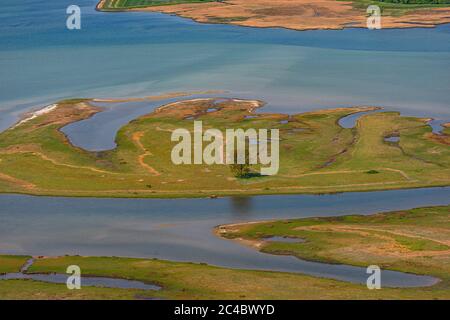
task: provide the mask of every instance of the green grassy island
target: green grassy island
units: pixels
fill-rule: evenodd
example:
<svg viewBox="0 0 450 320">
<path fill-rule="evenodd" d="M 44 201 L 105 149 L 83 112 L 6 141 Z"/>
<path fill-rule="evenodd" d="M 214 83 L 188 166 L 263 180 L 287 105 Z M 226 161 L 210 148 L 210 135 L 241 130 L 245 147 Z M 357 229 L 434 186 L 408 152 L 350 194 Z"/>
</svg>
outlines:
<svg viewBox="0 0 450 320">
<path fill-rule="evenodd" d="M 232 239 L 251 246 L 265 253 L 283 255 L 292 255 L 303 259 L 328 263 L 346 264 L 360 266 L 377 265 L 382 268 L 412 273 L 433 275 L 442 279 L 449 285 L 450 277 L 450 206 L 420 208 L 395 212 L 384 213 L 368 216 L 353 215 L 349 216 L 324 218 L 312 218 L 227 225 L 216 227 L 216 233 L 223 238 Z M 285 238 L 299 241 L 269 241 L 273 237 L 280 239 Z"/>
<path fill-rule="evenodd" d="M 442 134 L 434 134 L 425 119 L 401 116 L 396 112 L 380 112 L 364 115 L 359 119 L 355 128 L 342 128 L 337 121 L 343 117 L 358 112 L 376 109 L 372 107 L 346 108 L 316 111 L 292 115 L 255 112 L 263 102 L 231 99 L 196 99 L 182 101 L 166 105 L 147 115 L 134 120 L 120 129 L 116 138 L 117 148 L 102 152 L 90 152 L 73 146 L 60 129 L 68 124 L 88 118 L 101 111 L 88 100 L 73 100 L 60 102 L 30 115 L 10 129 L 0 133 L 0 192 L 63 196 L 126 197 L 200 197 L 234 195 L 326 193 L 440 186 L 450 185 L 450 128 L 445 128 Z M 177 143 L 171 141 L 172 130 L 183 128 L 193 131 L 193 119 L 202 121 L 204 129 L 215 128 L 222 130 L 230 128 L 276 128 L 280 130 L 280 168 L 278 174 L 273 176 L 254 176 L 245 179 L 235 178 L 228 165 L 176 165 L 171 162 L 171 150 Z M 394 136 L 399 137 L 399 142 L 389 142 L 384 139 Z M 257 172 L 257 166 L 251 169 Z"/>
<path fill-rule="evenodd" d="M 155 6 L 176 5 L 181 4 L 202 3 L 213 2 L 217 2 L 217 0 L 105 0 L 101 2 L 101 9 L 104 11 L 112 11 L 128 9 L 141 8 Z"/>
</svg>

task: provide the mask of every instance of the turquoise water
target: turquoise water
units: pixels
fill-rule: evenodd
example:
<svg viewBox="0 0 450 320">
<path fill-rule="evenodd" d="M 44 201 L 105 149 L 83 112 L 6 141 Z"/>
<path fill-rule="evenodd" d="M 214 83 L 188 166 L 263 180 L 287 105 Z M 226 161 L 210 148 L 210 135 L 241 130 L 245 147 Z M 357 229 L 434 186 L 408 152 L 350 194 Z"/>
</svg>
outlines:
<svg viewBox="0 0 450 320">
<path fill-rule="evenodd" d="M 361 29 L 350 29 L 343 31 L 312 31 L 302 32 L 280 29 L 260 29 L 221 25 L 204 25 L 169 15 L 145 13 L 100 13 L 93 10 L 97 0 L 78 0 L 82 10 L 82 31 L 70 31 L 65 28 L 66 8 L 73 2 L 66 0 L 53 1 L 35 0 L 3 0 L 0 15 L 0 129 L 10 125 L 20 113 L 27 109 L 48 104 L 58 99 L 74 97 L 116 97 L 149 95 L 164 92 L 216 89 L 229 90 L 234 96 L 266 99 L 269 103 L 266 109 L 287 112 L 298 112 L 318 108 L 363 104 L 380 105 L 412 115 L 429 116 L 445 120 L 450 118 L 449 100 L 450 96 L 450 26 L 446 25 L 433 29 L 388 30 L 372 31 Z"/>
</svg>

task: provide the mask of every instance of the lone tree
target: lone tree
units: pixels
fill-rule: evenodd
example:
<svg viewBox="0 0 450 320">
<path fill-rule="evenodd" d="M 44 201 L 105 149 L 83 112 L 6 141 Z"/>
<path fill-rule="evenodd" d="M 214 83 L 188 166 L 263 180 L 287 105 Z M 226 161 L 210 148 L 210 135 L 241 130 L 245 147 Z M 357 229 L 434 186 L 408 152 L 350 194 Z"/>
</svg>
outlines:
<svg viewBox="0 0 450 320">
<path fill-rule="evenodd" d="M 250 176 L 251 170 L 250 159 L 249 142 L 248 138 L 245 144 L 245 160 L 243 164 L 239 164 L 238 161 L 238 148 L 235 148 L 234 153 L 234 159 L 233 164 L 230 165 L 230 169 L 233 175 L 237 178 L 247 178 Z"/>
<path fill-rule="evenodd" d="M 250 171 L 250 166 L 247 162 L 246 164 L 234 164 L 230 165 L 230 169 L 233 174 L 236 178 L 245 178 L 249 176 L 251 169 Z"/>
</svg>

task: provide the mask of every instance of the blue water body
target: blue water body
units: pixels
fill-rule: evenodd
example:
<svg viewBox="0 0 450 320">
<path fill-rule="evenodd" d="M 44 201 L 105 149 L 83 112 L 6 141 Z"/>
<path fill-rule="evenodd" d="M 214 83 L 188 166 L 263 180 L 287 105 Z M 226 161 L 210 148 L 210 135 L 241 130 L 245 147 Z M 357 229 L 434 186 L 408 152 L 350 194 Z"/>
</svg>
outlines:
<svg viewBox="0 0 450 320">
<path fill-rule="evenodd" d="M 434 119 L 428 122 L 428 123 L 432 129 L 432 131 L 434 134 L 438 134 L 438 135 L 442 134 L 443 129 L 444 131 L 444 126 L 442 126 L 448 122 L 449 121 Z"/>
<path fill-rule="evenodd" d="M 95 106 L 102 108 L 102 111 L 87 119 L 72 123 L 62 128 L 61 131 L 65 133 L 71 143 L 76 146 L 91 151 L 104 151 L 113 149 L 117 146 L 115 140 L 118 130 L 132 120 L 151 112 L 157 107 L 183 99 L 210 98 L 214 96 L 208 95 L 193 95 L 182 98 L 174 98 L 155 101 L 124 102 L 120 103 L 94 103 Z"/>
<path fill-rule="evenodd" d="M 393 137 L 388 137 L 383 140 L 387 142 L 398 143 L 400 141 L 400 137 L 396 136 L 391 136 Z"/>
<path fill-rule="evenodd" d="M 375 110 L 360 112 L 351 114 L 347 116 L 341 118 L 338 122 L 341 127 L 349 129 L 354 128 L 355 128 L 358 121 L 362 116 L 378 112 L 383 112 L 388 110 L 381 109 L 379 110 Z"/>
<path fill-rule="evenodd" d="M 341 265 L 330 265 L 301 260 L 294 257 L 268 255 L 234 242 L 220 239 L 211 233 L 212 228 L 217 225 L 242 222 L 275 219 L 365 214 L 427 206 L 449 204 L 450 188 L 436 188 L 325 195 L 270 196 L 209 199 L 109 199 L 37 197 L 18 195 L 0 195 L 0 254 L 65 255 L 154 257 L 171 260 L 201 262 L 224 267 L 295 272 L 365 284 L 367 277 L 364 268 Z M 400 286 L 428 285 L 434 283 L 433 278 L 425 278 L 394 272 L 383 271 L 383 285 Z"/>
<path fill-rule="evenodd" d="M 263 99 L 268 102 L 267 110 L 293 113 L 311 109 L 353 105 L 380 105 L 412 115 L 450 119 L 450 81 L 450 25 L 444 25 L 434 29 L 382 30 L 350 29 L 342 31 L 309 31 L 301 32 L 277 28 L 262 29 L 225 25 L 206 25 L 173 16 L 155 13 L 103 13 L 93 10 L 97 0 L 77 0 L 82 12 L 82 30 L 70 31 L 66 29 L 66 8 L 74 1 L 64 0 L 55 1 L 35 0 L 3 0 L 0 16 L 0 129 L 7 127 L 25 110 L 50 103 L 59 99 L 75 97 L 119 97 L 142 96 L 165 92 L 216 89 L 228 90 L 237 96 Z"/>
<path fill-rule="evenodd" d="M 83 276 L 81 280 L 81 287 L 91 286 L 96 287 L 115 288 L 130 289 L 153 290 L 160 290 L 161 287 L 137 281 L 114 278 L 100 277 L 95 277 Z M 31 280 L 51 283 L 66 284 L 69 275 L 65 274 L 57 274 L 53 273 L 49 274 L 35 274 L 13 273 L 8 274 L 0 275 L 0 280 L 13 280 L 26 279 Z"/>
</svg>

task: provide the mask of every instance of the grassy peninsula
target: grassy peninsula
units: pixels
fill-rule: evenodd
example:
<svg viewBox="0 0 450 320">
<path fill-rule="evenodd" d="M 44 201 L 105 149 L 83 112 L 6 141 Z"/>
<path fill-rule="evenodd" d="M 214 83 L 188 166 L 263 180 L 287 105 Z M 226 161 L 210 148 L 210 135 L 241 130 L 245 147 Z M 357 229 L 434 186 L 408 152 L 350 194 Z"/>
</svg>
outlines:
<svg viewBox="0 0 450 320">
<path fill-rule="evenodd" d="M 90 152 L 74 146 L 60 130 L 65 125 L 88 118 L 101 111 L 88 100 L 63 101 L 35 113 L 13 127 L 0 134 L 0 192 L 42 195 L 112 197 L 201 197 L 231 195 L 322 193 L 379 190 L 450 185 L 450 139 L 448 126 L 442 135 L 433 134 L 425 119 L 401 116 L 395 112 L 378 112 L 361 117 L 355 128 L 346 129 L 341 127 L 338 122 L 342 117 L 358 112 L 376 109 L 371 107 L 331 109 L 292 115 L 256 112 L 263 102 L 231 99 L 196 99 L 173 103 L 162 107 L 147 115 L 134 120 L 120 129 L 116 138 L 117 148 L 102 152 Z M 202 120 L 204 129 L 211 128 L 222 130 L 226 128 L 278 128 L 280 132 L 280 170 L 276 176 L 255 176 L 245 179 L 235 178 L 227 165 L 176 165 L 172 163 L 171 152 L 176 143 L 171 141 L 172 130 L 183 127 L 192 132 L 194 120 Z M 384 139 L 393 136 L 400 137 L 400 142 L 389 142 Z"/>
</svg>

